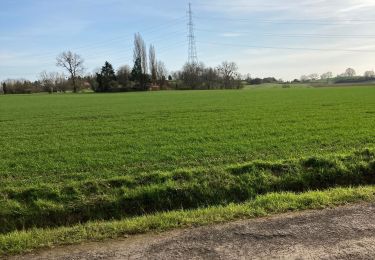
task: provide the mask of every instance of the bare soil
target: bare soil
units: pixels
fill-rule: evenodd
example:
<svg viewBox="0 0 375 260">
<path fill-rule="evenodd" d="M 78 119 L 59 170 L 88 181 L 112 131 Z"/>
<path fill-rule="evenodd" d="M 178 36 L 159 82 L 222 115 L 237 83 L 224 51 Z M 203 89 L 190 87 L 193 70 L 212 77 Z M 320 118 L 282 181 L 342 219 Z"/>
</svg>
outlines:
<svg viewBox="0 0 375 260">
<path fill-rule="evenodd" d="M 109 241 L 88 243 L 80 245 L 68 246 L 45 250 L 30 254 L 12 257 L 11 259 L 99 259 L 247 259 L 361 259 L 375 259 L 375 203 L 370 204 L 366 203 L 316 211 L 283 214 L 278 216 L 249 220 L 243 220 L 226 224 L 172 231 L 159 234 L 149 234 Z"/>
</svg>

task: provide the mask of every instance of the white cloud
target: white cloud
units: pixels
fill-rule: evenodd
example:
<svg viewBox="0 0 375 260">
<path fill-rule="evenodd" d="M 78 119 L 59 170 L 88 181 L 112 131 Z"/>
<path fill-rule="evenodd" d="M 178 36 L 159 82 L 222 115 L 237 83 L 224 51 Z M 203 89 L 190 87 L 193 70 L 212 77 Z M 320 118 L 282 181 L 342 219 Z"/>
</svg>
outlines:
<svg viewBox="0 0 375 260">
<path fill-rule="evenodd" d="M 291 0 L 285 0 L 281 1 L 277 0 L 270 0 L 266 1 L 262 0 L 254 0 L 250 2 L 247 0 L 234 0 L 230 1 L 224 0 L 208 0 L 203 3 L 200 1 L 193 4 L 197 6 L 196 9 L 200 10 L 204 10 L 208 12 L 218 12 L 233 17 L 238 17 L 238 15 L 243 15 L 272 14 L 272 17 L 267 17 L 270 19 L 284 18 L 285 19 L 314 19 L 323 18 L 327 20 L 330 19 L 346 19 L 354 17 L 365 19 L 373 17 L 373 13 L 375 5 L 374 0 Z M 363 9 L 367 9 L 365 17 L 363 15 Z"/>
<path fill-rule="evenodd" d="M 209 16 L 221 17 L 221 22 L 225 24 L 225 31 L 232 27 L 235 32 L 251 31 L 235 41 L 227 40 L 228 45 L 223 47 L 227 51 L 222 53 L 222 57 L 214 57 L 210 60 L 217 62 L 219 58 L 223 58 L 237 61 L 243 73 L 249 73 L 264 76 L 272 75 L 288 79 L 298 77 L 302 74 L 321 73 L 330 70 L 336 73 L 340 73 L 347 67 L 355 67 L 359 72 L 371 69 L 375 66 L 373 58 L 375 54 L 375 35 L 373 29 L 375 22 L 373 15 L 375 11 L 375 0 L 286 0 L 282 1 L 276 0 L 255 0 L 251 1 L 243 0 L 209 0 L 202 4 L 197 3 L 197 10 L 205 9 L 207 19 L 201 22 L 209 22 Z M 278 48 L 298 48 L 301 50 L 274 49 L 256 48 L 256 46 L 266 46 Z M 338 51 L 343 49 L 358 50 L 370 50 L 374 52 L 354 52 Z M 299 35 L 302 37 L 277 37 L 277 34 L 292 34 Z M 233 47 L 234 51 L 228 50 L 230 44 L 236 45 L 243 45 L 243 47 Z M 327 35 L 327 37 L 310 37 L 315 35 Z M 305 48 L 317 49 L 317 51 L 303 50 Z M 249 49 L 245 46 L 255 46 Z M 359 34 L 363 37 L 355 37 Z"/>
<path fill-rule="evenodd" d="M 245 46 L 259 46 L 326 49 L 344 49 L 375 50 L 375 37 L 355 37 L 355 35 L 375 35 L 373 28 L 375 24 L 375 0 L 231 0 L 192 0 L 198 28 L 203 30 L 209 26 L 214 33 L 198 33 L 198 46 L 199 58 L 208 65 L 216 65 L 223 60 L 237 61 L 243 73 L 280 77 L 288 79 L 298 77 L 302 74 L 331 70 L 335 73 L 340 73 L 348 66 L 355 67 L 358 71 L 372 69 L 375 65 L 373 58 L 375 54 L 358 52 L 321 51 L 250 48 Z M 61 36 L 57 42 L 66 48 L 70 48 L 75 45 L 72 35 L 81 35 L 86 29 L 97 26 L 97 17 L 88 15 L 78 16 L 78 12 L 87 12 L 89 4 L 110 7 L 106 12 L 115 12 L 121 21 L 124 16 L 130 20 L 135 17 L 140 18 L 134 22 L 128 23 L 126 28 L 117 29 L 112 32 L 121 34 L 123 29 L 136 30 L 144 25 L 137 22 L 143 19 L 146 23 L 162 23 L 154 17 L 184 16 L 185 2 L 181 4 L 168 4 L 168 0 L 163 0 L 165 5 L 155 1 L 142 1 L 126 4 L 121 0 L 111 0 L 111 5 L 99 0 L 80 0 L 74 14 L 64 13 L 57 15 L 53 11 L 49 14 L 44 12 L 38 23 L 28 24 L 22 30 L 0 35 L 0 40 L 7 43 L 26 41 L 30 39 L 54 39 Z M 46 55 L 47 50 L 25 48 L 24 53 L 15 52 L 11 45 L 8 50 L 0 51 L 0 60 L 10 66 L 28 66 L 43 69 L 41 62 L 50 62 L 53 70 L 56 51 Z M 128 46 L 117 47 L 112 43 L 78 50 L 85 58 L 90 70 L 112 56 L 116 58 L 120 52 L 125 50 L 131 54 L 132 43 L 131 38 L 124 40 Z M 182 49 L 179 55 L 164 54 L 167 64 L 182 64 L 186 57 Z M 206 48 L 199 41 L 244 45 L 242 47 L 218 46 L 214 48 Z M 145 39 L 161 37 L 162 32 L 154 30 L 154 33 L 144 33 Z M 173 24 L 180 27 L 182 38 L 186 31 L 185 24 L 182 20 Z M 174 36 L 157 46 L 168 50 L 171 40 Z M 313 34 L 333 36 L 331 37 L 303 37 Z M 281 34 L 286 35 L 302 35 L 302 37 L 277 37 Z M 171 25 L 161 27 L 168 32 L 174 30 Z M 138 14 L 130 16 L 138 10 L 142 10 L 142 15 Z M 344 35 L 353 37 L 334 37 L 334 35 Z M 95 39 L 87 43 L 95 45 Z M 155 43 L 151 39 L 146 43 Z M 45 1 L 53 6 L 53 2 Z M 198 20 L 201 16 L 205 20 Z M 0 75 L 4 67 L 0 68 Z M 76 46 L 86 45 L 81 43 Z"/>
</svg>

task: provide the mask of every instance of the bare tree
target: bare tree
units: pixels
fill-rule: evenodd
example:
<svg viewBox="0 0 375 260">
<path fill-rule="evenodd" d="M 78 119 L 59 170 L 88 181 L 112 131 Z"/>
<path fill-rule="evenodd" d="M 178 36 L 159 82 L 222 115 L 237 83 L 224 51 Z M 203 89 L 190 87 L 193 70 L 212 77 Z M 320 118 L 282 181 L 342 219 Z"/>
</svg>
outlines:
<svg viewBox="0 0 375 260">
<path fill-rule="evenodd" d="M 50 92 L 48 93 L 53 93 L 54 89 L 54 81 L 47 72 L 48 71 L 44 71 L 40 73 L 39 78 L 41 84 L 44 90 Z"/>
<path fill-rule="evenodd" d="M 319 75 L 317 73 L 313 73 L 308 76 L 308 77 L 311 81 L 315 81 L 319 79 Z"/>
<path fill-rule="evenodd" d="M 23 94 L 36 93 L 41 91 L 39 84 L 33 83 L 28 80 L 21 78 L 19 79 L 8 79 L 3 82 L 3 88 L 5 87 L 5 91 L 3 90 L 5 94 Z"/>
<path fill-rule="evenodd" d="M 183 82 L 185 86 L 192 89 L 196 89 L 200 87 L 202 79 L 201 78 L 202 73 L 205 67 L 203 63 L 195 64 L 197 63 L 186 63 L 183 67 L 178 78 L 180 78 Z"/>
<path fill-rule="evenodd" d="M 309 79 L 310 78 L 306 75 L 302 75 L 300 78 L 300 81 L 303 82 L 307 82 Z"/>
<path fill-rule="evenodd" d="M 221 86 L 220 83 L 219 75 L 218 70 L 214 68 L 208 67 L 203 70 L 203 72 L 202 76 L 207 88 L 210 89 L 216 88 Z"/>
<path fill-rule="evenodd" d="M 333 78 L 333 73 L 331 72 L 327 72 L 325 73 L 324 73 L 319 77 L 323 80 L 327 80 Z"/>
<path fill-rule="evenodd" d="M 56 82 L 55 85 L 56 91 L 63 92 L 65 93 L 68 90 L 69 86 L 67 78 L 64 73 L 57 73 L 55 78 Z"/>
<path fill-rule="evenodd" d="M 149 52 L 149 63 L 151 75 L 151 80 L 153 84 L 156 84 L 157 78 L 157 68 L 158 66 L 156 58 L 155 49 L 153 45 L 150 45 Z"/>
<path fill-rule="evenodd" d="M 157 63 L 157 70 L 156 68 L 157 74 L 157 79 L 160 80 L 167 77 L 168 72 L 164 63 L 165 62 L 159 61 Z"/>
<path fill-rule="evenodd" d="M 147 88 L 148 75 L 147 74 L 148 70 L 147 65 L 147 53 L 146 46 L 144 41 L 139 33 L 137 33 L 136 35 L 135 33 L 134 44 L 133 56 L 134 62 L 134 66 L 132 72 L 132 76 L 133 80 L 137 81 L 141 90 L 146 90 Z"/>
<path fill-rule="evenodd" d="M 128 88 L 130 84 L 131 72 L 131 68 L 127 65 L 123 65 L 125 66 L 122 66 L 118 69 L 116 74 L 118 82 L 123 88 Z"/>
<path fill-rule="evenodd" d="M 375 77 L 375 73 L 372 69 L 372 71 L 367 71 L 364 73 L 364 77 L 369 78 L 374 78 Z"/>
<path fill-rule="evenodd" d="M 134 52 L 133 54 L 134 62 L 136 62 L 138 58 L 139 59 L 141 64 L 143 74 L 147 74 L 148 70 L 147 61 L 147 51 L 145 43 L 142 37 L 138 32 L 136 35 L 135 33 L 134 44 Z"/>
<path fill-rule="evenodd" d="M 72 81 L 73 87 L 73 92 L 76 93 L 77 91 L 77 78 L 84 70 L 83 64 L 84 60 L 77 54 L 70 52 L 72 51 L 68 51 L 60 54 L 57 58 L 57 66 L 61 67 L 65 69 L 69 72 Z"/>
<path fill-rule="evenodd" d="M 346 70 L 344 74 L 346 77 L 352 77 L 356 76 L 356 72 L 353 68 L 350 68 L 346 69 Z"/>
<path fill-rule="evenodd" d="M 40 83 L 42 88 L 50 93 L 57 92 L 55 91 L 65 92 L 67 88 L 67 79 L 66 81 L 65 76 L 63 73 L 59 74 L 58 72 L 48 72 L 44 71 L 40 73 L 39 78 Z"/>
<path fill-rule="evenodd" d="M 219 65 L 217 69 L 218 69 L 219 73 L 223 80 L 223 87 L 225 88 L 229 88 L 231 87 L 231 83 L 238 77 L 238 68 L 236 64 L 237 63 L 225 61 L 220 65 Z"/>
<path fill-rule="evenodd" d="M 159 84 L 162 88 L 166 83 L 166 81 L 168 72 L 164 63 L 165 62 L 159 61 L 156 64 L 157 79 L 159 82 Z"/>
</svg>

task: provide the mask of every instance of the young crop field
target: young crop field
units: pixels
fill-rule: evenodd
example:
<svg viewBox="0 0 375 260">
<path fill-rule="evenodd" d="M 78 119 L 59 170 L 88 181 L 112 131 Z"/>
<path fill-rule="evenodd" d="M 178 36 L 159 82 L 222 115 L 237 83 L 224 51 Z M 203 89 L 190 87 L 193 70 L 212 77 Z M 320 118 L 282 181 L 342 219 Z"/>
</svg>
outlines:
<svg viewBox="0 0 375 260">
<path fill-rule="evenodd" d="M 0 253 L 15 253 L 42 246 L 118 236 L 122 231 L 116 228 L 120 220 L 137 222 L 144 215 L 168 211 L 174 216 L 183 209 L 194 218 L 199 219 L 197 211 L 207 208 L 218 211 L 220 207 L 234 207 L 232 203 L 256 203 L 264 195 L 269 200 L 289 197 L 282 192 L 300 193 L 342 187 L 342 190 L 328 190 L 344 203 L 374 196 L 375 172 L 375 88 L 362 86 L 339 88 L 277 88 L 217 91 L 170 91 L 139 93 L 109 94 L 14 95 L 0 97 Z M 335 204 L 334 199 L 321 198 L 315 194 L 293 206 L 284 205 L 280 210 L 265 207 L 263 213 L 280 212 L 295 208 L 310 208 L 302 205 L 308 201 L 313 207 Z M 50 232 L 64 232 L 63 228 L 75 228 L 77 236 L 69 238 L 69 234 L 64 233 L 64 239 Z M 159 221 L 154 227 L 159 230 L 180 226 Z M 129 233 L 143 232 L 153 228 L 147 224 Z M 82 230 L 89 226 L 94 229 L 92 237 Z M 366 191 L 349 188 L 369 185 Z M 96 229 L 91 225 L 102 220 Z M 101 233 L 99 226 L 108 223 Z M 122 230 L 130 230 L 128 225 Z"/>
</svg>

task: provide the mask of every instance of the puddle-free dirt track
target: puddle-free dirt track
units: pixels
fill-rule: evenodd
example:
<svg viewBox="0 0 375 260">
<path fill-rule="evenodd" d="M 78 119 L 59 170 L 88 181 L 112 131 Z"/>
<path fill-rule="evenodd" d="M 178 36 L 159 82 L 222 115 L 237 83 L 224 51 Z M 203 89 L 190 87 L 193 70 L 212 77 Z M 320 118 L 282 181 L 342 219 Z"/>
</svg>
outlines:
<svg viewBox="0 0 375 260">
<path fill-rule="evenodd" d="M 225 224 L 167 232 L 160 234 L 147 234 L 122 239 L 88 243 L 80 245 L 68 246 L 44 250 L 21 256 L 15 256 L 10 259 L 152 259 L 278 259 L 375 259 L 375 203 L 366 203 L 316 211 L 311 211 L 295 213 L 289 213 L 265 218 L 239 221 Z"/>
</svg>

